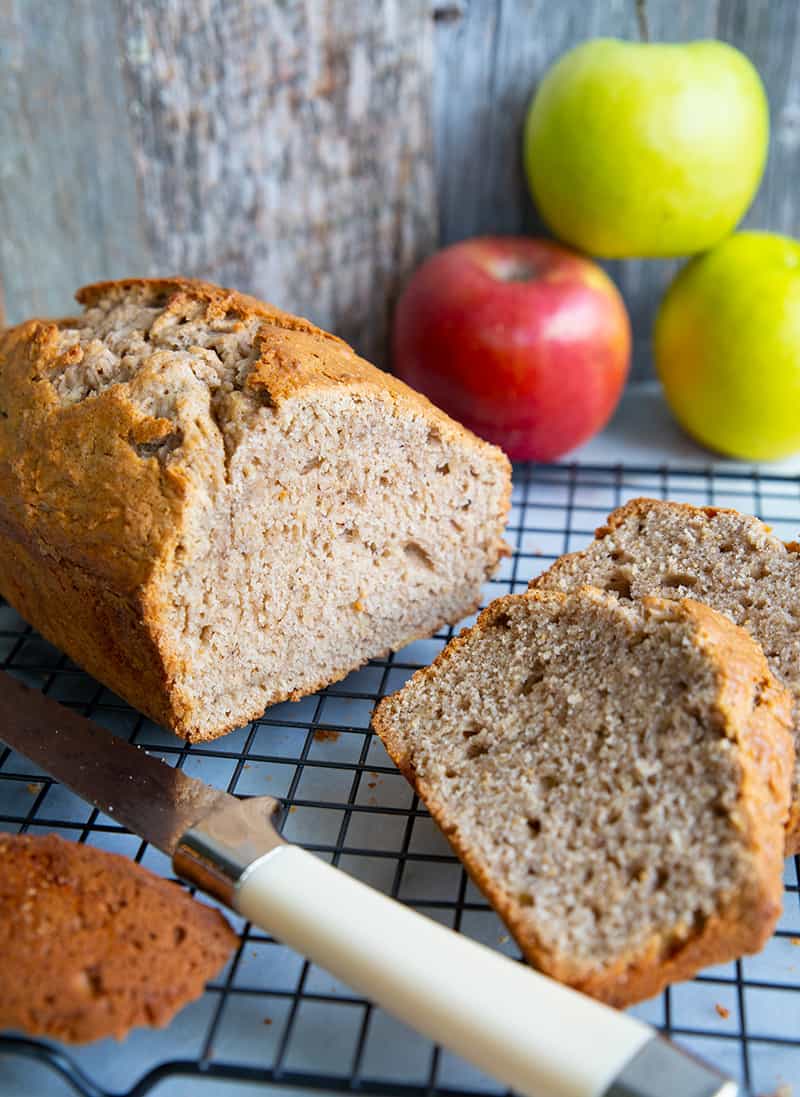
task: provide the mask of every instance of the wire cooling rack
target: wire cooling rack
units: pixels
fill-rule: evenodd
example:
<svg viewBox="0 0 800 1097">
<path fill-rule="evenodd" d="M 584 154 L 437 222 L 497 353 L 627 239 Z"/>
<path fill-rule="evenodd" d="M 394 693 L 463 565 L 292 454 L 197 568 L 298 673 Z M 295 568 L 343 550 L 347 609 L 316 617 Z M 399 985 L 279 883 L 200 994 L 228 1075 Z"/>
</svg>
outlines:
<svg viewBox="0 0 800 1097">
<path fill-rule="evenodd" d="M 0 605 L 0 656 L 3 668 L 194 775 L 240 795 L 271 794 L 288 803 L 284 833 L 344 870 L 451 927 L 512 955 L 518 955 L 504 928 L 469 880 L 430 818 L 368 728 L 376 699 L 398 688 L 416 668 L 431 661 L 453 633 L 449 630 L 372 664 L 314 696 L 270 708 L 261 719 L 215 742 L 189 747 L 133 711 L 40 638 L 8 606 Z M 351 1092 L 399 1097 L 465 1097 L 504 1092 L 498 1084 L 401 1025 L 322 971 L 265 935 L 237 921 L 242 943 L 226 969 L 165 1031 L 136 1030 L 123 1045 L 109 1040 L 75 1050 L 14 1035 L 0 1038 L 0 1097 L 21 1093 L 141 1097 L 157 1088 L 159 1097 L 225 1094 Z M 714 968 L 636 1008 L 634 1012 L 739 1079 L 756 1094 L 800 1097 L 800 861 L 786 861 L 785 909 L 778 930 L 761 955 Z M 485 589 L 485 600 L 520 590 L 558 555 L 584 545 L 610 509 L 640 494 L 732 507 L 763 517 L 787 541 L 800 531 L 800 477 L 664 467 L 562 465 L 517 467 L 508 537 L 515 551 Z M 0 753 L 0 828 L 8 831 L 51 832 L 126 854 L 168 876 L 168 859 L 80 801 L 13 752 Z"/>
</svg>

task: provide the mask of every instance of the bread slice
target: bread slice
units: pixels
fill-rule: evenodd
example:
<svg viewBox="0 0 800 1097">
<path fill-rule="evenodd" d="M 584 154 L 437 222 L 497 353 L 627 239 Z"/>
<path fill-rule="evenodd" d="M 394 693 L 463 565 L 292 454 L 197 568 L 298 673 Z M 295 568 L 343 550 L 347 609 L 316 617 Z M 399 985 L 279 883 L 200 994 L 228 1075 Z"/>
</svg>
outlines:
<svg viewBox="0 0 800 1097">
<path fill-rule="evenodd" d="M 122 1038 L 135 1026 L 165 1026 L 182 1007 L 202 994 L 206 981 L 218 974 L 239 940 L 219 911 L 196 901 L 179 886 L 158 877 L 124 857 L 49 834 L 41 836 L 0 834 L 0 934 L 4 951 L 0 974 L 0 1028 L 14 1028 L 74 1043 L 83 1043 L 111 1036 Z"/>
<path fill-rule="evenodd" d="M 153 719 L 191 740 L 211 738 L 262 714 L 266 705 L 314 691 L 368 660 L 461 618 L 478 606 L 482 584 L 506 551 L 502 535 L 510 498 L 510 465 L 500 450 L 477 439 L 402 383 L 358 358 L 348 345 L 307 322 L 254 299 L 198 281 L 135 279 L 81 289 L 82 315 L 55 322 L 31 321 L 0 335 L 0 591 L 21 614 L 86 669 Z"/>
<path fill-rule="evenodd" d="M 725 509 L 693 506 L 651 499 L 636 499 L 611 513 L 587 549 L 562 557 L 530 585 L 538 589 L 568 590 L 588 584 L 616 593 L 622 599 L 653 595 L 674 599 L 688 597 L 705 603 L 748 630 L 763 648 L 772 671 L 792 694 L 794 703 L 793 732 L 797 759 L 792 788 L 792 806 L 787 826 L 786 853 L 800 853 L 800 545 L 782 542 L 758 519 Z"/>
<path fill-rule="evenodd" d="M 411 781 L 475 881 L 506 922 L 527 959 L 542 971 L 619 1007 L 653 995 L 670 982 L 690 976 L 702 967 L 760 949 L 782 909 L 782 829 L 787 815 L 793 751 L 789 728 L 790 699 L 771 674 L 761 651 L 748 634 L 714 611 L 690 600 L 673 602 L 652 598 L 629 605 L 591 587 L 569 594 L 540 591 L 498 599 L 434 661 L 378 706 L 373 724 L 395 762 Z"/>
</svg>

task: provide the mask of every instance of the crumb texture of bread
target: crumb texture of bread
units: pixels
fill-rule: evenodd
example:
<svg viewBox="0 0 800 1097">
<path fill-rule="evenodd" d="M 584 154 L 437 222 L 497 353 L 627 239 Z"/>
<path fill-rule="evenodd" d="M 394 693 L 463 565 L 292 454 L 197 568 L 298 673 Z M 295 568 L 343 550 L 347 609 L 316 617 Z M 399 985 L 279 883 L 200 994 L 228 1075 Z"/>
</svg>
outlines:
<svg viewBox="0 0 800 1097">
<path fill-rule="evenodd" d="M 690 598 L 705 603 L 748 630 L 763 649 L 771 668 L 793 696 L 795 749 L 798 760 L 793 779 L 792 806 L 786 836 L 786 854 L 800 853 L 800 556 L 794 544 L 785 545 L 759 520 L 732 510 L 637 498 L 612 513 L 587 549 L 563 557 L 530 585 L 535 588 L 567 591 L 588 584 L 604 589 L 625 600 L 651 595 L 673 599 Z"/>
<path fill-rule="evenodd" d="M 502 540 L 510 493 L 510 467 L 502 452 L 476 438 L 393 377 L 364 362 L 343 342 L 306 321 L 246 296 L 200 282 L 171 279 L 107 283 L 81 290 L 82 315 L 55 322 L 32 320 L 0 336 L 0 592 L 45 636 L 147 715 L 189 739 L 212 738 L 257 716 L 271 703 L 310 693 L 369 660 L 463 617 L 478 605 L 482 585 L 507 550 Z"/>
<path fill-rule="evenodd" d="M 402 690 L 381 702 L 373 723 L 393 759 L 412 782 L 474 879 L 507 923 L 527 959 L 540 970 L 620 1007 L 655 994 L 666 984 L 762 946 L 780 914 L 782 891 L 782 832 L 788 808 L 793 749 L 789 730 L 790 697 L 776 682 L 753 639 L 722 616 L 694 602 L 651 599 L 626 606 L 600 590 L 588 588 L 569 594 L 539 591 L 498 599 L 427 668 L 417 672 Z"/>
<path fill-rule="evenodd" d="M 220 912 L 194 900 L 179 886 L 158 877 L 124 857 L 57 836 L 0 835 L 0 923 L 5 953 L 0 971 L 0 1028 L 10 1028 L 71 1043 L 84 1043 L 110 1036 L 122 1039 L 134 1026 L 164 1027 L 184 1005 L 200 996 L 207 981 L 217 975 L 230 955 L 238 939 Z"/>
</svg>

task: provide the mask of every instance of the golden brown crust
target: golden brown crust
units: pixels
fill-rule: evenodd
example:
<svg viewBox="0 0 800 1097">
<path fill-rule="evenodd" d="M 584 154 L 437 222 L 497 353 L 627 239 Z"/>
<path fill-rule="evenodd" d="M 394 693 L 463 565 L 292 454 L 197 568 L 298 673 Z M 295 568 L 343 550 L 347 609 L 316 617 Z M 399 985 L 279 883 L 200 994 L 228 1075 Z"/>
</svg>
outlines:
<svg viewBox="0 0 800 1097">
<path fill-rule="evenodd" d="M 119 696 L 137 700 L 139 710 L 159 724 L 185 733 L 188 729 L 179 698 L 171 686 L 162 657 L 142 608 L 136 598 L 117 593 L 83 568 L 62 557 L 55 560 L 7 536 L 0 536 L 0 590 L 7 601 L 27 620 L 34 623 L 45 639 L 65 651 L 87 671 Z"/>
<path fill-rule="evenodd" d="M 256 318 L 265 321 L 259 335 L 260 356 L 247 378 L 246 387 L 259 390 L 275 406 L 303 391 L 322 387 L 341 386 L 387 394 L 424 414 L 451 435 L 467 438 L 484 453 L 493 453 L 497 464 L 510 468 L 502 452 L 482 441 L 398 378 L 379 369 L 357 355 L 346 342 L 308 321 L 248 295 L 199 280 L 176 277 L 161 279 L 134 278 L 85 286 L 76 293 L 76 300 L 90 308 L 110 292 L 146 287 L 165 296 L 167 313 L 180 314 L 187 300 L 204 304 L 208 321 L 232 314 L 242 320 Z"/>
<path fill-rule="evenodd" d="M 111 292 L 122 292 L 145 287 L 169 300 L 174 298 L 176 294 L 183 294 L 208 305 L 208 316 L 220 316 L 233 312 L 243 319 L 249 316 L 255 316 L 274 321 L 282 326 L 316 333 L 332 341 L 345 345 L 342 340 L 318 327 L 304 318 L 296 316 L 252 296 L 197 279 L 175 276 L 161 278 L 131 278 L 98 282 L 80 288 L 75 295 L 76 301 L 88 308 L 96 305 Z"/>
<path fill-rule="evenodd" d="M 685 512 L 688 517 L 699 512 L 710 518 L 720 514 L 726 514 L 741 518 L 741 513 L 731 508 L 723 508 L 709 505 L 699 507 L 694 505 L 669 501 L 665 503 L 648 497 L 637 497 L 611 512 L 603 525 L 597 527 L 594 534 L 595 540 L 601 540 L 623 525 L 631 516 L 640 516 L 667 504 L 671 509 Z M 793 801 L 790 806 L 786 824 L 785 845 L 785 855 L 789 856 L 800 853 L 800 801 Z M 569 572 L 575 562 L 583 556 L 583 549 L 562 555 L 544 572 L 530 581 L 529 589 L 546 589 L 546 577 L 552 578 L 565 570 Z M 779 542 L 788 553 L 800 554 L 800 542 Z M 752 519 L 769 532 L 770 527 L 757 519 Z"/>
<path fill-rule="evenodd" d="M 683 617 L 694 625 L 695 641 L 718 667 L 720 725 L 738 747 L 742 776 L 737 805 L 737 823 L 748 837 L 748 846 L 758 870 L 747 889 L 727 897 L 716 914 L 699 926 L 687 927 L 685 935 L 666 939 L 656 934 L 635 953 L 620 957 L 615 964 L 590 971 L 567 956 L 554 953 L 540 942 L 529 909 L 524 907 L 493 878 L 472 847 L 462 838 L 457 824 L 433 786 L 418 777 L 411 756 L 389 712 L 392 697 L 384 699 L 374 712 L 372 724 L 393 760 L 418 793 L 474 881 L 506 923 L 524 955 L 532 965 L 555 978 L 612 1005 L 623 1007 L 652 996 L 670 983 L 691 977 L 701 968 L 761 949 L 780 915 L 783 889 L 781 835 L 789 805 L 790 778 L 795 759 L 791 731 L 791 697 L 772 675 L 760 648 L 745 631 L 704 605 L 686 599 L 678 603 L 650 597 L 643 604 L 671 618 Z M 560 592 L 531 590 L 522 595 L 509 595 L 495 600 L 479 617 L 475 625 L 452 640 L 429 667 L 418 670 L 413 678 L 427 679 L 458 654 L 473 633 L 488 630 L 520 598 L 565 601 L 569 596 Z M 592 588 L 583 588 L 591 596 L 614 604 L 608 595 Z"/>
<path fill-rule="evenodd" d="M 108 385 L 88 399 L 64 403 L 49 379 L 84 353 L 78 345 L 62 351 L 59 332 L 70 321 L 31 320 L 0 335 L 0 593 L 47 638 L 144 713 L 188 739 L 213 738 L 261 713 L 234 711 L 225 726 L 207 727 L 180 691 L 181 659 L 164 640 L 161 581 L 188 537 L 201 460 L 207 459 L 198 438 L 185 437 L 178 460 L 141 459 L 135 445 L 158 438 L 165 424 L 132 401 L 125 385 Z M 85 287 L 75 296 L 89 308 L 110 295 L 141 287 L 170 315 L 180 318 L 190 305 L 202 304 L 206 320 L 262 320 L 256 339 L 259 356 L 243 384 L 272 406 L 330 387 L 367 392 L 425 417 L 442 436 L 473 448 L 494 463 L 506 483 L 504 515 L 510 504 L 510 466 L 500 451 L 479 440 L 403 383 L 359 358 L 347 344 L 308 321 L 243 294 L 189 278 L 125 279 Z"/>
<path fill-rule="evenodd" d="M 121 856 L 52 836 L 0 835 L 0 922 L 5 959 L 0 969 L 0 1027 L 20 1028 L 29 1033 L 80 1043 L 112 1035 L 122 1039 L 133 1026 L 165 1026 L 180 1008 L 201 994 L 206 981 L 218 973 L 238 940 L 220 912 L 196 901 L 178 887 Z"/>
<path fill-rule="evenodd" d="M 602 539 L 610 532 L 619 527 L 632 515 L 645 513 L 649 510 L 657 509 L 663 504 L 661 500 L 644 497 L 638 497 L 617 508 L 609 514 L 605 524 L 597 528 L 595 532 L 595 539 Z M 710 505 L 702 506 L 668 501 L 668 505 L 672 508 L 680 509 L 690 514 L 701 512 L 711 519 L 718 514 L 729 514 L 738 516 L 739 512 L 729 508 L 723 508 Z"/>
<path fill-rule="evenodd" d="M 186 493 L 186 479 L 181 470 L 138 458 L 128 439 L 145 418 L 114 385 L 95 399 L 64 407 L 48 380 L 60 358 L 57 324 L 33 320 L 0 334 L 0 383 L 3 395 L 0 422 L 0 535 L 22 542 L 50 559 L 66 558 L 125 595 L 142 587 L 177 537 Z"/>
</svg>

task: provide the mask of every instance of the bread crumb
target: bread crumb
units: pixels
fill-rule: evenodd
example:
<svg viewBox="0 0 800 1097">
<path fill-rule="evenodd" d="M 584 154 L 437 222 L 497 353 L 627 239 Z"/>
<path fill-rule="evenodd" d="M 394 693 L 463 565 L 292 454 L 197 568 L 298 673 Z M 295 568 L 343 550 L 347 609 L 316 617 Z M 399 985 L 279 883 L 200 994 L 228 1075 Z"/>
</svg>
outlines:
<svg viewBox="0 0 800 1097">
<path fill-rule="evenodd" d="M 340 736 L 340 732 L 324 729 L 316 729 L 313 736 L 315 741 L 320 742 L 337 742 Z"/>
<path fill-rule="evenodd" d="M 794 936 L 790 938 L 790 944 L 794 946 L 800 946 L 800 937 Z"/>
<path fill-rule="evenodd" d="M 371 782 L 367 782 L 367 787 L 371 789 L 375 789 L 377 782 L 373 781 Z"/>
<path fill-rule="evenodd" d="M 730 1016 L 730 1010 L 721 1004 L 716 1002 L 715 1009 L 717 1013 L 722 1019 L 727 1020 Z"/>
<path fill-rule="evenodd" d="M 272 1018 L 268 1017 L 267 1017 L 263 1019 L 263 1024 L 268 1026 L 272 1024 Z"/>
<path fill-rule="evenodd" d="M 32 782 L 27 784 L 26 788 L 28 793 L 33 796 L 37 795 L 43 787 L 43 783 L 39 782 Z"/>
<path fill-rule="evenodd" d="M 502 944 L 508 943 L 511 937 L 507 934 L 502 934 L 499 938 L 499 943 Z"/>
<path fill-rule="evenodd" d="M 357 598 L 352 604 L 352 609 L 356 612 L 364 612 L 365 608 L 361 600 Z"/>
<path fill-rule="evenodd" d="M 289 807 L 288 811 L 290 814 L 296 812 L 297 808 L 296 805 L 293 805 Z"/>
</svg>

